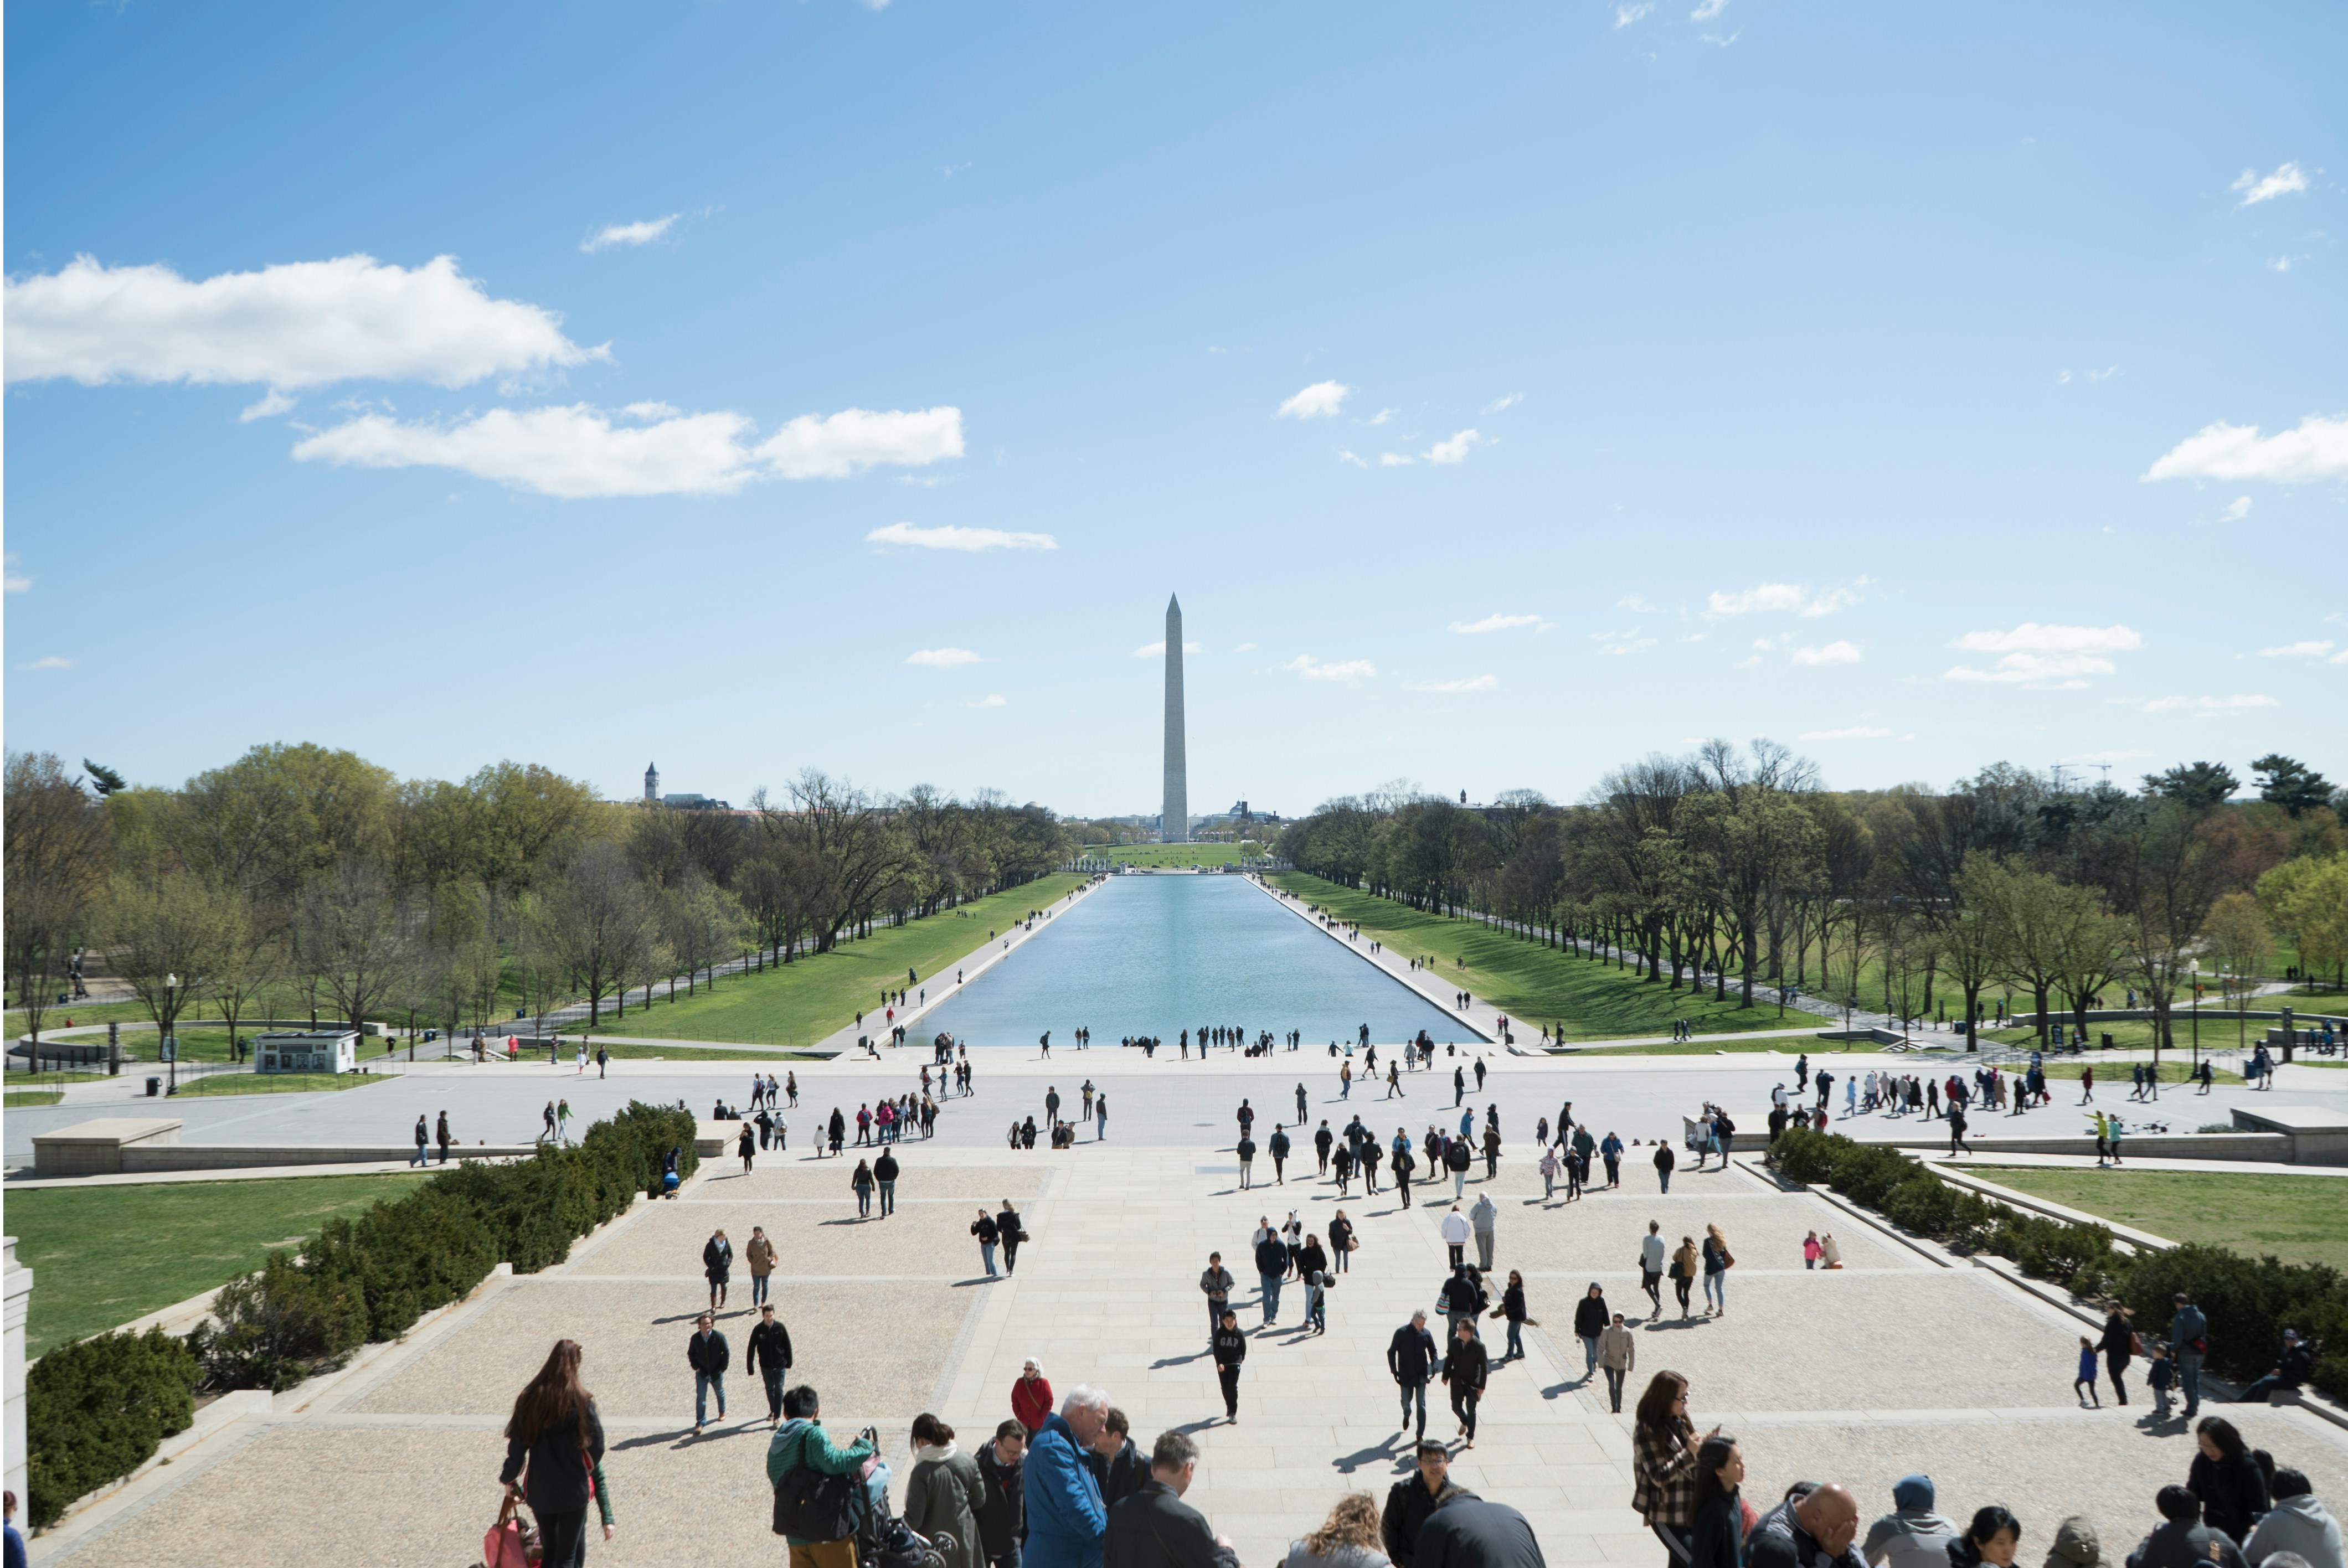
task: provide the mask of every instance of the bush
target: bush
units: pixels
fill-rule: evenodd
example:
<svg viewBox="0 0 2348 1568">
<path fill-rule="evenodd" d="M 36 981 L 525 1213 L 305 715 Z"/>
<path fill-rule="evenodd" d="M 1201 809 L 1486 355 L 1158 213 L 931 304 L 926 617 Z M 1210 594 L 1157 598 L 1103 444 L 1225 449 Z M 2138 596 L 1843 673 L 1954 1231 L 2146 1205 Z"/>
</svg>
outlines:
<svg viewBox="0 0 2348 1568">
<path fill-rule="evenodd" d="M 187 1429 L 193 1418 L 192 1394 L 200 1368 L 188 1346 L 157 1328 L 141 1335 L 117 1333 L 76 1341 L 49 1351 L 26 1371 L 28 1514 L 36 1529 L 53 1524 L 77 1499 L 135 1471 L 155 1453 L 162 1439 Z"/>
</svg>

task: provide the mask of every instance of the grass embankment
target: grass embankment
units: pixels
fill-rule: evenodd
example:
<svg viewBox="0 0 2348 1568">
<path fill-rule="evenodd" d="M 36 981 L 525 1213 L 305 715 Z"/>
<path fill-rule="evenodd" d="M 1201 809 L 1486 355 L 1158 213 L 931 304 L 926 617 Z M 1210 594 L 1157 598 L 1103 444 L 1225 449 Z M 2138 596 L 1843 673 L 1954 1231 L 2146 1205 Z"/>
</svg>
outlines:
<svg viewBox="0 0 2348 1568">
<path fill-rule="evenodd" d="M 371 1176 L 300 1177 L 229 1182 L 132 1184 L 89 1188 L 39 1188 L 12 1192 L 7 1197 L 8 1229 L 17 1237 L 18 1256 L 36 1272 L 26 1332 L 28 1351 L 35 1355 L 62 1341 L 104 1331 L 227 1282 L 260 1266 L 269 1250 L 313 1235 L 324 1221 L 405 1194 L 425 1175 L 393 1173 Z"/>
<path fill-rule="evenodd" d="M 1090 877 L 1060 873 L 903 926 L 882 927 L 862 941 L 844 941 L 830 954 L 805 956 L 788 965 L 744 976 L 733 976 L 689 999 L 681 990 L 674 1001 L 657 994 L 651 1008 L 632 1007 L 623 1018 L 604 1012 L 600 1033 L 805 1047 L 853 1022 L 859 1009 L 872 1022 L 883 989 L 904 986 L 908 967 L 920 975 L 914 989 L 926 985 L 934 1002 L 952 986 L 954 965 L 985 945 L 990 928 L 1004 934 L 1025 910 L 1051 908 Z"/>
<path fill-rule="evenodd" d="M 1668 990 L 1665 982 L 1636 979 L 1629 968 L 1546 946 L 1473 920 L 1423 912 L 1302 873 L 1273 873 L 1267 879 L 1293 896 L 1355 924 L 1397 954 L 1426 960 L 1441 979 L 1454 981 L 1517 1020 L 1520 1044 L 1547 1025 L 1560 1025 L 1566 1040 L 1669 1034 L 1673 1020 L 1690 1019 L 1696 1033 L 1800 1027 L 1814 1021 L 1813 1015 L 1788 1009 L 1781 1019 L 1774 1000 L 1742 1009 L 1734 991 L 1725 1002 L 1715 1002 L 1711 991 Z M 1706 1052 L 1717 1047 L 1697 1043 L 1679 1050 Z"/>
<path fill-rule="evenodd" d="M 1265 846 L 1258 842 L 1159 845 L 1087 845 L 1076 852 L 1082 857 L 1104 859 L 1145 868 L 1168 868 L 1234 864 L 1245 857 L 1262 856 Z"/>
<path fill-rule="evenodd" d="M 5 1108 L 26 1108 L 53 1105 L 62 1102 L 62 1091 L 57 1090 L 7 1091 L 5 1096 Z"/>
<path fill-rule="evenodd" d="M 2255 1255 L 2271 1254 L 2286 1263 L 2318 1263 L 2348 1269 L 2348 1185 L 2337 1177 L 2082 1169 L 2012 1168 L 1966 1165 L 1968 1171 L 1990 1181 L 2178 1242 L 2206 1243 Z"/>
</svg>

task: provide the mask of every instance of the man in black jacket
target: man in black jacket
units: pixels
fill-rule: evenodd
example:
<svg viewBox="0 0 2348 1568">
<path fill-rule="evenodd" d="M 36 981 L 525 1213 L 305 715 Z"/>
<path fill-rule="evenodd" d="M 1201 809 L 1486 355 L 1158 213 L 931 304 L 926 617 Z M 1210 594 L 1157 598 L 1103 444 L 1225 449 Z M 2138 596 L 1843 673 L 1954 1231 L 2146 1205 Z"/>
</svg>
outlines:
<svg viewBox="0 0 2348 1568">
<path fill-rule="evenodd" d="M 1269 1327 L 1276 1322 L 1282 1283 L 1288 1270 L 1290 1261 L 1289 1249 L 1276 1232 L 1270 1232 L 1256 1245 L 1255 1264 L 1259 1274 L 1263 1327 Z"/>
<path fill-rule="evenodd" d="M 1442 1374 L 1451 1390 L 1451 1405 L 1461 1424 L 1461 1434 L 1468 1450 L 1475 1446 L 1477 1407 L 1487 1382 L 1489 1352 L 1476 1334 L 1473 1317 L 1454 1318 L 1456 1333 Z"/>
<path fill-rule="evenodd" d="M 1545 1561 L 1528 1521 L 1514 1507 L 1464 1496 L 1431 1517 L 1418 1537 L 1414 1568 L 1545 1568 Z"/>
<path fill-rule="evenodd" d="M 1267 1146 L 1274 1165 L 1276 1184 L 1284 1184 L 1284 1163 L 1292 1149 L 1292 1142 L 1282 1124 L 1276 1123 L 1274 1132 L 1269 1140 Z"/>
<path fill-rule="evenodd" d="M 1227 1309 L 1212 1341 L 1211 1351 L 1226 1404 L 1228 1419 L 1235 1425 L 1237 1418 L 1239 1377 L 1248 1347 L 1243 1331 L 1238 1326 L 1235 1313 Z"/>
<path fill-rule="evenodd" d="M 1395 1568 L 1415 1568 L 1416 1548 L 1424 1526 L 1437 1511 L 1461 1499 L 1474 1499 L 1474 1494 L 1447 1481 L 1448 1451 L 1440 1441 L 1420 1439 L 1416 1447 L 1417 1474 L 1395 1482 L 1390 1488 L 1381 1518 L 1384 1550 Z"/>
<path fill-rule="evenodd" d="M 1324 1117 L 1313 1139 L 1318 1157 L 1318 1170 L 1320 1174 L 1328 1174 L 1334 1137 Z"/>
<path fill-rule="evenodd" d="M 885 1217 L 894 1213 L 896 1183 L 901 1173 L 901 1166 L 885 1146 L 873 1164 L 873 1174 L 878 1187 L 881 1215 Z"/>
<path fill-rule="evenodd" d="M 1438 1351 L 1427 1328 L 1427 1314 L 1422 1309 L 1415 1312 L 1409 1323 L 1395 1331 L 1386 1355 L 1389 1370 L 1401 1389 L 1402 1423 L 1406 1430 L 1411 1427 L 1414 1398 L 1416 1408 L 1416 1439 L 1424 1440 L 1426 1415 L 1426 1387 L 1433 1373 Z"/>
<path fill-rule="evenodd" d="M 1653 1159 L 1653 1164 L 1658 1173 L 1661 1192 L 1667 1194 L 1672 1173 L 1676 1163 L 1676 1155 L 1668 1142 L 1659 1140 Z"/>
<path fill-rule="evenodd" d="M 1248 1190 L 1251 1184 L 1251 1164 L 1256 1150 L 1256 1145 L 1251 1137 L 1242 1132 L 1236 1144 L 1235 1151 L 1239 1161 L 1241 1190 Z"/>
<path fill-rule="evenodd" d="M 688 1342 L 688 1361 L 695 1373 L 696 1418 L 695 1434 L 699 1435 L 706 1425 L 706 1408 L 708 1394 L 715 1389 L 720 1422 L 725 1419 L 726 1404 L 723 1377 L 730 1365 L 730 1348 L 724 1335 L 715 1327 L 714 1315 L 705 1311 L 697 1320 L 696 1330 Z"/>
<path fill-rule="evenodd" d="M 1112 1406 L 1106 1413 L 1101 1437 L 1092 1445 L 1086 1457 L 1100 1491 L 1104 1509 L 1137 1492 L 1146 1479 L 1145 1464 L 1129 1435 L 1129 1420 L 1125 1411 Z"/>
<path fill-rule="evenodd" d="M 762 1305 L 760 1322 L 749 1332 L 746 1369 L 761 1375 L 770 1409 L 769 1424 L 771 1430 L 779 1424 L 784 1379 L 792 1363 L 792 1348 L 786 1327 L 777 1318 L 772 1303 Z"/>
<path fill-rule="evenodd" d="M 2276 1389 L 2298 1389 L 2312 1373 L 2313 1356 L 2309 1347 L 2293 1329 L 2285 1328 L 2282 1334 L 2282 1347 L 2276 1365 L 2268 1374 L 2255 1381 L 2241 1392 L 2237 1402 L 2268 1404 L 2270 1394 Z"/>
<path fill-rule="evenodd" d="M 1025 1535 L 1024 1460 L 1027 1438 L 1026 1429 L 1014 1418 L 1002 1421 L 992 1442 L 982 1445 L 975 1459 L 983 1489 L 983 1500 L 976 1514 L 983 1549 L 991 1568 L 1020 1568 L 1021 1547 Z"/>
<path fill-rule="evenodd" d="M 1202 1514 L 1181 1501 L 1195 1475 L 1198 1445 L 1183 1432 L 1169 1430 L 1159 1435 L 1151 1454 L 1149 1478 L 1136 1493 L 1109 1508 L 1104 1547 L 1104 1568 L 1240 1568 L 1236 1552 L 1229 1539 L 1217 1534 Z"/>
</svg>

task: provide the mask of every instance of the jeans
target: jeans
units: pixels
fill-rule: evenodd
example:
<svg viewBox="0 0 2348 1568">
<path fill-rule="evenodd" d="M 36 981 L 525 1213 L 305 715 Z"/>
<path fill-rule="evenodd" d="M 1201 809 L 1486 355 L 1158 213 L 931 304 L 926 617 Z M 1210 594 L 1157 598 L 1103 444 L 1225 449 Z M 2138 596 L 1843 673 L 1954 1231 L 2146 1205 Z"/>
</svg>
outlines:
<svg viewBox="0 0 2348 1568">
<path fill-rule="evenodd" d="M 1522 1320 L 1508 1319 L 1506 1326 L 1506 1346 L 1505 1356 L 1509 1358 L 1522 1358 L 1525 1355 L 1521 1339 Z"/>
<path fill-rule="evenodd" d="M 879 1183 L 881 1213 L 884 1216 L 895 1213 L 895 1181 Z"/>
<path fill-rule="evenodd" d="M 1621 1413 L 1623 1387 L 1626 1374 L 1622 1368 L 1607 1368 L 1603 1369 L 1608 1387 L 1611 1410 L 1614 1413 Z"/>
<path fill-rule="evenodd" d="M 1725 1312 L 1725 1272 L 1705 1274 L 1704 1284 L 1704 1296 L 1708 1305 L 1715 1306 Z"/>
<path fill-rule="evenodd" d="M 1480 1396 L 1478 1391 L 1472 1389 L 1454 1388 L 1451 1398 L 1452 1409 L 1464 1428 L 1467 1439 L 1472 1442 L 1476 1432 L 1477 1406 Z"/>
<path fill-rule="evenodd" d="M 1468 1174 L 1463 1171 L 1454 1172 L 1455 1186 L 1455 1200 L 1464 1198 L 1464 1184 Z"/>
<path fill-rule="evenodd" d="M 1544 1200 L 1553 1198 L 1555 1182 L 1554 1173 L 1543 1172 L 1544 1188 Z"/>
<path fill-rule="evenodd" d="M 1350 1246 L 1340 1246 L 1332 1248 L 1332 1258 L 1334 1272 L 1350 1272 L 1349 1265 Z"/>
<path fill-rule="evenodd" d="M 1447 1245 L 1448 1256 L 1448 1266 L 1455 1272 L 1464 1266 L 1465 1260 L 1465 1244 L 1451 1244 Z"/>
<path fill-rule="evenodd" d="M 580 1568 L 584 1562 L 587 1510 L 551 1512 L 532 1507 L 532 1512 L 539 1529 L 542 1549 L 541 1568 Z"/>
<path fill-rule="evenodd" d="M 1241 1368 L 1236 1366 L 1226 1368 L 1219 1368 L 1218 1373 L 1228 1417 L 1235 1419 L 1237 1412 L 1239 1381 Z"/>
<path fill-rule="evenodd" d="M 1416 1430 L 1418 1437 L 1424 1437 L 1426 1415 L 1426 1379 L 1405 1381 L 1400 1384 L 1400 1392 L 1403 1423 L 1406 1426 L 1412 1422 L 1414 1399 L 1416 1403 Z"/>
<path fill-rule="evenodd" d="M 998 1277 L 995 1263 L 995 1243 L 983 1241 L 980 1245 L 986 1276 L 990 1278 Z"/>
<path fill-rule="evenodd" d="M 763 1368 L 761 1376 L 769 1408 L 770 1419 L 779 1417 L 787 1369 L 777 1368 Z"/>
<path fill-rule="evenodd" d="M 1659 1170 L 1660 1189 L 1663 1194 L 1668 1193 L 1671 1172 L 1667 1170 Z"/>
<path fill-rule="evenodd" d="M 2189 1418 L 2197 1413 L 2200 1399 L 2200 1376 L 2203 1356 L 2188 1350 L 2178 1349 L 2176 1353 L 2178 1381 L 2184 1399 L 2184 1415 Z"/>
<path fill-rule="evenodd" d="M 427 1146 L 424 1143 L 419 1143 L 416 1145 L 414 1157 L 411 1162 L 411 1165 L 427 1165 Z"/>
<path fill-rule="evenodd" d="M 860 1217 L 870 1217 L 873 1189 L 868 1185 L 859 1185 L 855 1189 Z"/>
<path fill-rule="evenodd" d="M 1220 1329 L 1221 1317 L 1229 1308 L 1228 1299 L 1210 1299 L 1207 1305 L 1209 1315 L 1209 1325 L 1210 1337 Z"/>
<path fill-rule="evenodd" d="M 1279 1305 L 1282 1277 L 1274 1275 L 1259 1275 L 1263 1323 L 1269 1324 L 1276 1320 Z"/>
<path fill-rule="evenodd" d="M 695 1370 L 695 1395 L 696 1426 L 705 1425 L 707 1399 L 711 1392 L 715 1391 L 718 1410 L 718 1416 L 721 1420 L 725 1418 L 726 1401 L 722 1373 Z"/>
<path fill-rule="evenodd" d="M 750 1304 L 754 1307 L 760 1306 L 769 1298 L 770 1276 L 754 1272 L 751 1280 Z"/>
<path fill-rule="evenodd" d="M 1597 1364 L 1598 1346 L 1597 1336 L 1579 1336 L 1585 1353 L 1585 1381 L 1594 1375 Z"/>
<path fill-rule="evenodd" d="M 2264 1404 L 2268 1402 L 2270 1394 L 2278 1389 L 2295 1389 L 2300 1386 L 2295 1383 L 2286 1383 L 2275 1376 L 2270 1375 L 2260 1378 L 2243 1390 L 2235 1402 L 2241 1403 Z M 2113 1379 L 2116 1387 L 2118 1380 L 2116 1370 Z M 2127 1402 L 2123 1393 L 2122 1403 Z"/>
</svg>

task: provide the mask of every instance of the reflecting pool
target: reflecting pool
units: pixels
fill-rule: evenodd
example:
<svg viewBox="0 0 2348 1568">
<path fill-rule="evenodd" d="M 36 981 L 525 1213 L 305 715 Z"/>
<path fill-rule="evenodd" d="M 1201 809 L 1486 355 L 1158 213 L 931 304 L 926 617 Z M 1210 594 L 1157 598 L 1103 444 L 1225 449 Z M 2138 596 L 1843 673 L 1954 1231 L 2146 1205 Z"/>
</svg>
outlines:
<svg viewBox="0 0 2348 1568">
<path fill-rule="evenodd" d="M 1354 1039 L 1365 1022 L 1375 1041 L 1391 1044 L 1425 1031 L 1437 1043 L 1475 1041 L 1477 1034 L 1285 908 L 1240 876 L 1114 876 L 922 1020 L 920 1035 L 948 1030 L 973 1046 L 1030 1046 L 1047 1029 L 1059 1047 L 1077 1027 L 1090 1028 L 1095 1047 L 1113 1047 L 1125 1036 L 1157 1035 L 1172 1051 L 1182 1030 L 1219 1024 L 1282 1036 L 1300 1029 L 1307 1049 Z"/>
</svg>

